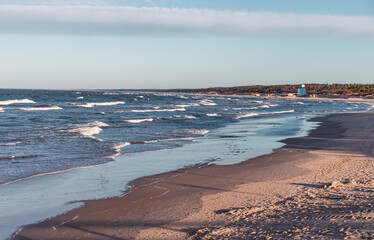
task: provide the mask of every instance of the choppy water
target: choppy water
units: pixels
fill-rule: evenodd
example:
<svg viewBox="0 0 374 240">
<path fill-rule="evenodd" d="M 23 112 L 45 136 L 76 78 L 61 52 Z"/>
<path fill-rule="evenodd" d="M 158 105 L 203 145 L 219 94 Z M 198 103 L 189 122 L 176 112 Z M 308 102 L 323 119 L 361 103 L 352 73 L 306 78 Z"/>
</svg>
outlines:
<svg viewBox="0 0 374 240">
<path fill-rule="evenodd" d="M 185 166 L 208 162 L 219 164 L 227 164 L 239 162 L 251 157 L 270 152 L 273 148 L 281 146 L 276 141 L 284 138 L 306 134 L 305 118 L 313 115 L 340 112 L 369 111 L 374 110 L 374 105 L 370 103 L 284 99 L 274 99 L 212 96 L 124 91 L 63 91 L 41 90 L 0 90 L 0 210 L 9 209 L 8 213 L 0 213 L 0 238 L 2 229 L 9 232 L 12 227 L 33 222 L 62 211 L 64 203 L 70 201 L 116 195 L 128 182 L 138 177 L 170 170 Z M 55 172 L 66 172 L 62 177 L 53 177 Z M 52 176 L 46 180 L 33 178 L 44 175 Z M 35 204 L 43 204 L 45 202 L 44 208 L 35 208 Z M 101 167 L 84 168 L 109 162 Z M 80 188 L 74 188 L 79 183 Z M 20 204 L 24 207 L 21 211 Z M 80 169 L 67 172 L 72 169 Z"/>
<path fill-rule="evenodd" d="M 37 90 L 0 90 L 0 184 L 39 174 L 64 170 L 78 167 L 94 165 L 110 161 L 118 154 L 133 153 L 177 147 L 186 144 L 196 137 L 200 137 L 212 130 L 240 120 L 244 118 L 269 118 L 281 115 L 297 115 L 312 113 L 323 113 L 366 110 L 372 106 L 366 103 L 337 102 L 327 101 L 322 102 L 310 100 L 289 100 L 241 98 L 206 96 L 191 96 L 179 94 L 147 93 L 119 91 L 59 91 Z M 288 129 L 288 131 L 298 131 L 298 129 Z"/>
</svg>

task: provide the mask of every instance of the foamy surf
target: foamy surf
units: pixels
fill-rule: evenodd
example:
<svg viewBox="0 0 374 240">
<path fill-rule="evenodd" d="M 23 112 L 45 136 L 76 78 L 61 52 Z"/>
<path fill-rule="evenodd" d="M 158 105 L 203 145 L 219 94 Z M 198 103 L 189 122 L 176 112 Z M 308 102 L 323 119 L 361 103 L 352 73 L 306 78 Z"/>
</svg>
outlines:
<svg viewBox="0 0 374 240">
<path fill-rule="evenodd" d="M 206 113 L 206 116 L 213 117 L 222 117 L 222 115 L 217 113 L 211 113 L 213 114 L 208 113 L 207 115 Z"/>
<path fill-rule="evenodd" d="M 98 134 L 102 131 L 102 127 L 108 127 L 109 125 L 105 123 L 97 121 L 93 121 L 86 124 L 84 124 L 76 125 L 79 127 L 69 130 L 65 131 L 67 132 L 76 133 L 86 138 L 95 139 L 93 140 L 99 141 L 103 141 L 100 139 L 93 136 Z"/>
<path fill-rule="evenodd" d="M 174 115 L 171 117 L 176 118 L 181 118 L 192 119 L 196 119 L 196 117 L 191 115 Z"/>
<path fill-rule="evenodd" d="M 112 102 L 108 102 L 94 103 L 77 104 L 76 105 L 76 106 L 81 107 L 91 108 L 97 106 L 112 106 L 116 105 L 125 104 L 125 102 L 121 101 L 116 101 Z"/>
<path fill-rule="evenodd" d="M 5 112 L 4 109 L 0 107 L 0 112 Z"/>
<path fill-rule="evenodd" d="M 16 141 L 18 142 L 12 142 L 8 143 L 0 144 L 0 146 L 14 146 L 18 144 L 19 144 L 23 143 L 20 141 Z"/>
<path fill-rule="evenodd" d="M 214 101 L 207 99 L 203 99 L 205 100 L 201 100 L 200 103 L 199 101 L 200 105 L 209 106 L 213 106 L 217 105 L 217 104 L 213 102 Z"/>
<path fill-rule="evenodd" d="M 169 112 L 182 111 L 186 111 L 186 109 L 184 108 L 177 108 L 173 109 L 156 109 L 140 110 L 130 110 L 129 112 L 139 113 L 152 112 Z"/>
<path fill-rule="evenodd" d="M 149 122 L 153 121 L 153 118 L 149 118 L 145 119 L 138 119 L 126 120 L 122 120 L 123 122 L 134 123 L 136 123 Z"/>
<path fill-rule="evenodd" d="M 257 116 L 260 114 L 258 113 L 247 113 L 245 114 L 241 114 L 237 115 L 236 119 L 237 118 L 238 119 L 242 118 L 246 118 L 250 117 Z"/>
<path fill-rule="evenodd" d="M 276 114 L 291 113 L 296 111 L 293 109 L 290 110 L 283 111 L 269 112 L 252 113 L 238 114 L 236 117 L 237 119 L 251 117 L 261 115 L 271 115 Z"/>
<path fill-rule="evenodd" d="M 0 105 L 4 105 L 19 104 L 29 104 L 36 103 L 32 100 L 28 99 L 20 99 L 22 100 L 14 99 L 16 100 L 12 100 L 0 101 Z"/>
<path fill-rule="evenodd" d="M 58 106 L 50 106 L 48 107 L 42 107 L 26 108 L 19 108 L 20 110 L 27 111 L 43 111 L 56 110 L 60 110 L 64 109 Z"/>
<path fill-rule="evenodd" d="M 129 142 L 122 142 L 124 143 L 120 143 L 113 145 L 112 149 L 113 148 L 117 154 L 118 153 L 119 153 L 121 149 L 130 145 L 132 144 Z"/>
</svg>

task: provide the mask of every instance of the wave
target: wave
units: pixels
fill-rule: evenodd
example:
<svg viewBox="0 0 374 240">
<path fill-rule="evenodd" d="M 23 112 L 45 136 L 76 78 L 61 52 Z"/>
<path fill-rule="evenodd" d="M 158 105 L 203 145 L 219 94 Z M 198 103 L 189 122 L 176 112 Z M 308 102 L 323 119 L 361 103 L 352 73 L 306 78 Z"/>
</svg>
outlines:
<svg viewBox="0 0 374 240">
<path fill-rule="evenodd" d="M 5 110 L 4 109 L 0 107 L 0 112 L 5 112 Z"/>
<path fill-rule="evenodd" d="M 119 153 L 121 149 L 127 146 L 131 145 L 131 143 L 129 142 L 124 142 L 122 143 L 118 143 L 112 146 L 113 149 L 118 153 Z"/>
<path fill-rule="evenodd" d="M 154 120 L 153 118 L 148 118 L 146 119 L 138 119 L 126 120 L 122 120 L 122 122 L 135 123 L 150 122 Z"/>
<path fill-rule="evenodd" d="M 269 112 L 252 113 L 250 113 L 238 114 L 236 117 L 237 119 L 249 117 L 261 115 L 270 115 L 274 114 L 291 113 L 296 111 L 293 109 L 290 110 L 283 111 Z"/>
<path fill-rule="evenodd" d="M 293 109 L 289 110 L 283 111 L 272 112 L 267 113 L 269 114 L 275 114 L 290 113 L 295 112 L 295 110 Z"/>
<path fill-rule="evenodd" d="M 77 133 L 82 136 L 88 138 L 93 139 L 97 141 L 103 141 L 100 139 L 93 136 L 98 134 L 102 131 L 102 127 L 109 127 L 109 125 L 105 123 L 97 121 L 93 121 L 95 122 L 91 122 L 84 124 L 76 125 L 79 127 L 69 130 L 65 130 L 65 132 Z"/>
<path fill-rule="evenodd" d="M 109 102 L 95 103 L 91 103 L 79 104 L 75 104 L 75 106 L 82 107 L 91 108 L 97 106 L 110 106 L 124 104 L 126 103 L 122 101 L 115 101 L 113 102 Z"/>
<path fill-rule="evenodd" d="M 0 105 L 4 105 L 19 104 L 28 104 L 35 103 L 35 101 L 28 99 L 23 99 L 19 100 L 15 99 L 16 100 L 12 100 L 0 101 Z"/>
<path fill-rule="evenodd" d="M 196 116 L 188 115 L 174 115 L 171 117 L 176 118 L 181 118 L 192 119 L 196 119 Z"/>
<path fill-rule="evenodd" d="M 191 107 L 202 106 L 200 104 L 196 103 L 191 103 L 191 104 L 177 105 L 175 106 L 179 108 Z"/>
<path fill-rule="evenodd" d="M 208 114 L 210 113 L 206 114 L 206 116 L 211 117 L 222 117 L 222 115 L 217 113 Z"/>
<path fill-rule="evenodd" d="M 146 143 L 144 144 L 151 143 L 161 142 L 168 141 L 181 141 L 192 140 L 196 138 L 190 137 L 187 138 L 175 138 L 163 139 L 159 139 L 146 141 L 140 142 L 142 143 Z"/>
<path fill-rule="evenodd" d="M 206 99 L 201 100 L 200 103 L 199 101 L 200 105 L 209 106 L 213 106 L 218 105 L 211 100 L 207 99 Z"/>
<path fill-rule="evenodd" d="M 39 157 L 36 155 L 24 155 L 22 156 L 14 156 L 0 157 L 0 160 L 8 160 L 21 159 L 30 158 Z"/>
<path fill-rule="evenodd" d="M 191 129 L 187 131 L 189 134 L 200 135 L 204 135 L 210 132 L 209 130 L 203 129 Z"/>
<path fill-rule="evenodd" d="M 258 116 L 260 114 L 258 113 L 247 113 L 245 114 L 240 114 L 236 116 L 237 119 L 250 117 L 254 116 Z"/>
<path fill-rule="evenodd" d="M 19 141 L 16 141 L 18 142 L 12 142 L 8 143 L 0 144 L 0 146 L 14 146 L 23 142 Z"/>
<path fill-rule="evenodd" d="M 257 107 L 244 107 L 242 108 L 232 108 L 231 110 L 238 110 L 236 111 L 245 110 L 254 110 L 259 108 Z M 231 109 L 227 109 L 229 110 Z"/>
<path fill-rule="evenodd" d="M 82 96 L 78 97 L 75 99 L 80 100 L 85 98 Z"/>
<path fill-rule="evenodd" d="M 78 169 L 90 168 L 96 166 L 100 164 L 94 164 L 96 165 L 85 166 L 69 168 L 70 169 L 59 170 L 50 172 L 46 172 L 32 175 L 30 176 L 24 177 L 17 179 L 2 183 L 0 183 L 0 186 L 8 185 L 9 184 L 24 180 L 31 179 L 37 177 L 49 175 L 66 172 Z"/>
<path fill-rule="evenodd" d="M 64 109 L 58 106 L 49 106 L 47 107 L 42 107 L 26 108 L 19 108 L 20 110 L 27 111 L 41 111 L 56 110 L 60 110 Z"/>
<path fill-rule="evenodd" d="M 186 109 L 184 108 L 177 108 L 173 109 L 157 109 L 141 110 L 130 110 L 129 112 L 143 113 L 144 112 L 169 112 L 182 111 L 186 111 Z"/>
</svg>

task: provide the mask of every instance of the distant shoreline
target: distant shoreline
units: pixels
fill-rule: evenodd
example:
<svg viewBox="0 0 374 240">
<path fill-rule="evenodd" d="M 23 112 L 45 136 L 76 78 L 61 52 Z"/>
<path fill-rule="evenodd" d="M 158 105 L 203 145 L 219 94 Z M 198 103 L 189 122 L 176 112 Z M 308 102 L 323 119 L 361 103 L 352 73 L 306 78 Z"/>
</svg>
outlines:
<svg viewBox="0 0 374 240">
<path fill-rule="evenodd" d="M 261 98 L 266 98 L 283 99 L 287 99 L 314 100 L 323 100 L 338 101 L 342 101 L 363 102 L 374 102 L 374 98 L 353 97 L 344 97 L 340 96 L 334 97 L 300 97 L 295 95 L 291 96 L 283 96 L 271 94 L 265 95 L 264 94 L 260 95 L 237 94 L 233 94 L 213 93 L 209 93 L 199 92 L 195 93 L 181 92 L 177 92 L 177 91 L 174 93 L 181 93 L 195 95 L 216 96 L 237 97 Z"/>
</svg>

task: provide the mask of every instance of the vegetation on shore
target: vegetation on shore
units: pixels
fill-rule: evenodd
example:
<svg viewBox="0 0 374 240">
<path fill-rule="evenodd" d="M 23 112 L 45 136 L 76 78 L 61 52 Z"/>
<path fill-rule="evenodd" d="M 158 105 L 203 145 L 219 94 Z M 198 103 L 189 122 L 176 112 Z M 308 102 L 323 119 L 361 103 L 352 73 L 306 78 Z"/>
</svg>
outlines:
<svg viewBox="0 0 374 240">
<path fill-rule="evenodd" d="M 296 93 L 298 88 L 302 85 L 299 84 L 287 84 L 283 85 L 255 85 L 247 86 L 225 87 L 200 88 L 192 89 L 172 89 L 168 91 L 186 92 L 195 93 L 207 93 L 230 94 L 252 94 L 256 93 L 263 94 L 283 94 Z M 374 94 L 374 84 L 306 84 L 307 94 L 331 94 L 352 95 L 365 96 Z"/>
<path fill-rule="evenodd" d="M 299 85 L 294 84 L 292 85 L 288 84 L 286 85 L 252 85 L 246 86 L 224 87 L 201 88 L 199 89 L 173 89 L 168 91 L 173 91 L 195 93 L 207 93 L 230 94 L 252 94 L 256 93 L 261 94 L 283 94 L 296 93 L 298 88 L 302 85 L 298 84 Z M 308 94 L 328 94 L 351 95 L 356 95 L 360 96 L 373 95 L 374 93 L 374 84 L 306 84 L 306 89 Z"/>
</svg>

